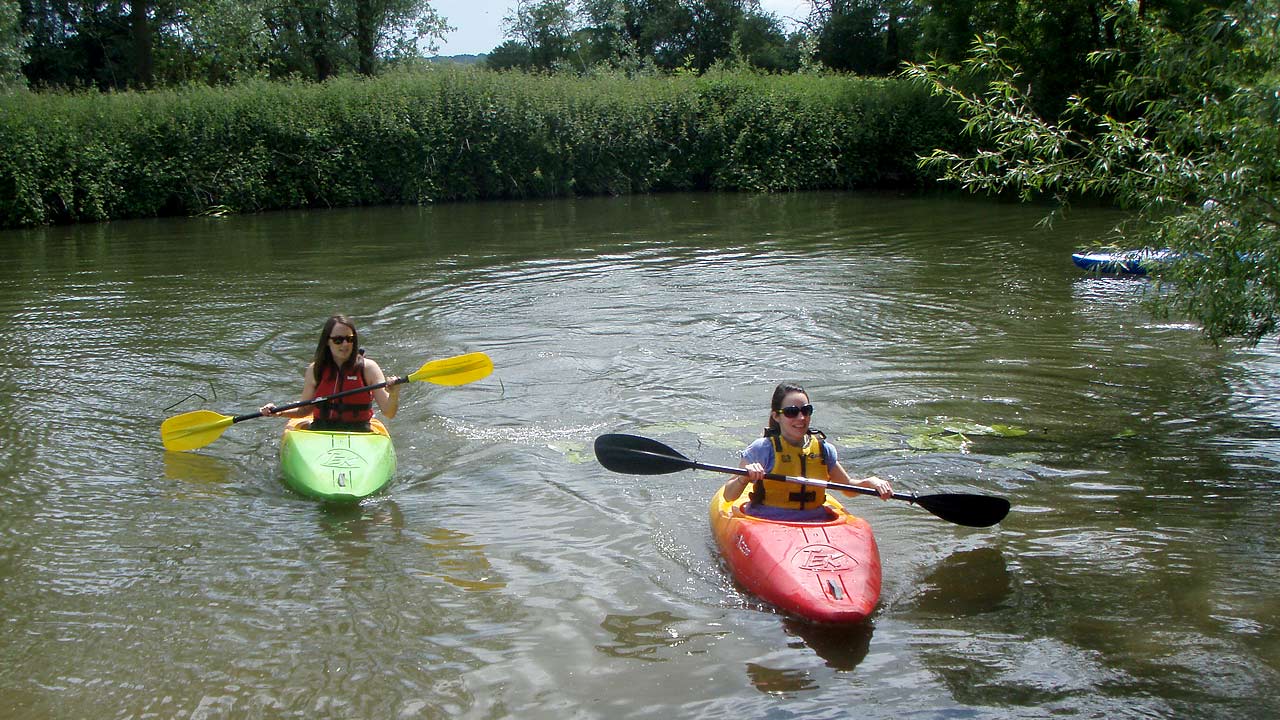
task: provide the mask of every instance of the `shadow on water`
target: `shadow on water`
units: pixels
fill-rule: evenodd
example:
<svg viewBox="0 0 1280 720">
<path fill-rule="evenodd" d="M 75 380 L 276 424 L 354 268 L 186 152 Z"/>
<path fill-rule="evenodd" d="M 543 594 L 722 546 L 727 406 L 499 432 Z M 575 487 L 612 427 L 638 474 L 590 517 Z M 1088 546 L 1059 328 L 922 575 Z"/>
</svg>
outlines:
<svg viewBox="0 0 1280 720">
<path fill-rule="evenodd" d="M 865 659 L 869 652 L 873 628 L 870 624 L 847 626 L 822 625 L 794 619 L 783 619 L 783 628 L 788 635 L 799 638 L 801 642 L 790 643 L 794 647 L 807 647 L 824 660 L 826 666 L 838 671 L 852 671 Z M 751 662 L 746 664 L 745 669 L 752 686 L 762 693 L 773 695 L 787 695 L 812 691 L 819 689 L 819 684 L 810 671 L 804 669 L 773 667 L 759 663 Z"/>
<path fill-rule="evenodd" d="M 912 600 L 914 614 L 935 617 L 963 617 L 992 612 L 1000 608 L 1010 594 L 1011 580 L 1003 553 L 997 548 L 985 547 L 976 549 L 959 551 L 947 556 L 920 584 L 920 589 Z"/>
<path fill-rule="evenodd" d="M 369 532 L 375 528 L 386 527 L 398 532 L 405 528 L 405 521 L 402 511 L 394 500 L 383 497 L 368 499 L 360 503 L 317 503 L 317 517 L 320 527 L 325 534 L 333 539 L 365 541 L 370 539 Z"/>
</svg>

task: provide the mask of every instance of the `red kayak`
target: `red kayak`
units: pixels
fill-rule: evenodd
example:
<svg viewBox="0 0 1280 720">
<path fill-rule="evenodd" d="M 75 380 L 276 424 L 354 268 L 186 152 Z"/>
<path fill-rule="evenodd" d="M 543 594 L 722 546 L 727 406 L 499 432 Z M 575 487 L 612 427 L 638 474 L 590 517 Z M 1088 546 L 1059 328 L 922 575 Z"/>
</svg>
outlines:
<svg viewBox="0 0 1280 720">
<path fill-rule="evenodd" d="M 865 520 L 851 515 L 828 493 L 825 505 L 835 514 L 828 522 L 785 522 L 751 517 L 742 511 L 748 492 L 732 503 L 725 502 L 722 488 L 711 501 L 710 518 L 716 542 L 736 581 L 746 590 L 782 611 L 814 622 L 846 625 L 864 622 L 877 606 L 881 588 L 881 565 L 877 546 L 870 526 Z"/>
</svg>

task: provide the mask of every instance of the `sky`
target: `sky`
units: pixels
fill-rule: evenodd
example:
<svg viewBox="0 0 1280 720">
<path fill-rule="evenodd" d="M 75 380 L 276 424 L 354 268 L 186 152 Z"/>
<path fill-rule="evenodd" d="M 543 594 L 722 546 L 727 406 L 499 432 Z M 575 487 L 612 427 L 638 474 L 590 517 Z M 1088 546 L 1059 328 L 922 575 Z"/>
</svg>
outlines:
<svg viewBox="0 0 1280 720">
<path fill-rule="evenodd" d="M 504 42 L 502 20 L 514 5 L 514 0 L 430 0 L 432 5 L 456 30 L 448 35 L 439 51 L 439 55 L 479 54 L 488 52 Z M 762 9 L 785 19 L 789 17 L 805 18 L 810 7 L 808 0 L 761 0 Z"/>
</svg>

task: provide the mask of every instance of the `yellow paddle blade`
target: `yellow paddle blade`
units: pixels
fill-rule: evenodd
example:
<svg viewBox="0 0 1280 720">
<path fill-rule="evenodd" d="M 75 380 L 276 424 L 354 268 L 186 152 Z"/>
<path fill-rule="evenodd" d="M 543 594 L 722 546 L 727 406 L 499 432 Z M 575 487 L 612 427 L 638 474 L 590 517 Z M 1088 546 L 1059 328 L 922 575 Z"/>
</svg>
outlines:
<svg viewBox="0 0 1280 720">
<path fill-rule="evenodd" d="M 234 418 L 206 410 L 197 410 L 167 419 L 161 425 L 162 443 L 167 450 L 180 451 L 190 450 L 205 446 L 220 436 L 233 422 Z"/>
<path fill-rule="evenodd" d="M 425 381 L 440 385 L 456 386 L 474 382 L 490 375 L 494 367 L 490 358 L 484 352 L 476 352 L 429 362 L 407 377 L 409 381 Z"/>
</svg>

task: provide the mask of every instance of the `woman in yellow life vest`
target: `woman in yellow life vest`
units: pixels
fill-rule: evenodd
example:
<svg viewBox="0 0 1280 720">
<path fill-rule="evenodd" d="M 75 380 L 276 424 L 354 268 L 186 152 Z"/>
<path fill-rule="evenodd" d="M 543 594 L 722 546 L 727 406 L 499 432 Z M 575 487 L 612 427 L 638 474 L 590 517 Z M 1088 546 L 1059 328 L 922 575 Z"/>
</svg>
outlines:
<svg viewBox="0 0 1280 720">
<path fill-rule="evenodd" d="M 747 472 L 732 477 L 724 486 L 724 498 L 729 501 L 737 499 L 750 482 L 753 486 L 751 499 L 744 509 L 750 515 L 771 519 L 801 521 L 819 521 L 827 519 L 830 514 L 824 507 L 825 488 L 764 478 L 766 472 L 856 485 L 873 489 L 884 499 L 890 499 L 894 490 L 889 482 L 874 476 L 854 481 L 839 463 L 836 449 L 825 440 L 821 432 L 810 428 L 813 407 L 805 390 L 798 385 L 783 383 L 776 387 L 772 396 L 769 422 L 763 436 L 755 441 L 743 452 L 740 466 Z"/>
</svg>

